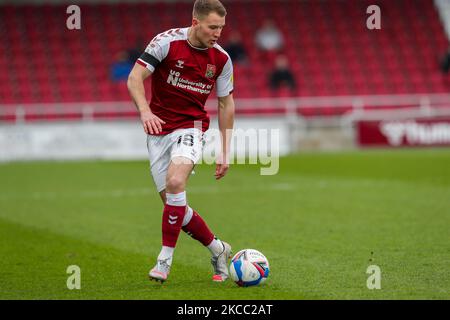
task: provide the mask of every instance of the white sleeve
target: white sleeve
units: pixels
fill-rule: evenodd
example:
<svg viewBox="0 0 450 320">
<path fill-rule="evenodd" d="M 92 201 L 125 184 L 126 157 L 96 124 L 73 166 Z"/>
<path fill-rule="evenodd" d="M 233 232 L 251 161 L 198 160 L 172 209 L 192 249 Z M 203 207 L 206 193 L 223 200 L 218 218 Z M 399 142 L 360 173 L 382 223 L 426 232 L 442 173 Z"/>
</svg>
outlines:
<svg viewBox="0 0 450 320">
<path fill-rule="evenodd" d="M 167 56 L 169 49 L 170 45 L 170 41 L 162 41 L 158 34 L 150 43 L 149 43 L 144 52 L 138 60 L 148 69 L 152 72 L 154 72 L 156 66 Z"/>
<path fill-rule="evenodd" d="M 232 93 L 233 89 L 234 89 L 233 82 L 233 67 L 232 62 L 230 57 L 227 61 L 223 68 L 221 73 L 217 79 L 216 84 L 217 97 L 223 97 L 227 96 Z"/>
</svg>

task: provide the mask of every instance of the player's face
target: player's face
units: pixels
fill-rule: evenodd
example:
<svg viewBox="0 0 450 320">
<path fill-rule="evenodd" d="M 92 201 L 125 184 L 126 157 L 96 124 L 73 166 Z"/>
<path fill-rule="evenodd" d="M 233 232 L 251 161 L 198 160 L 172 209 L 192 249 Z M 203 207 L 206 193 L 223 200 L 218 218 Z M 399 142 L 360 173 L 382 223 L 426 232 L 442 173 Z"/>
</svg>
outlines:
<svg viewBox="0 0 450 320">
<path fill-rule="evenodd" d="M 193 18 L 193 27 L 195 31 L 195 36 L 201 47 L 208 48 L 212 48 L 221 36 L 221 32 L 225 25 L 225 17 L 221 17 L 216 13 L 212 12 L 207 16 L 201 19 Z"/>
</svg>

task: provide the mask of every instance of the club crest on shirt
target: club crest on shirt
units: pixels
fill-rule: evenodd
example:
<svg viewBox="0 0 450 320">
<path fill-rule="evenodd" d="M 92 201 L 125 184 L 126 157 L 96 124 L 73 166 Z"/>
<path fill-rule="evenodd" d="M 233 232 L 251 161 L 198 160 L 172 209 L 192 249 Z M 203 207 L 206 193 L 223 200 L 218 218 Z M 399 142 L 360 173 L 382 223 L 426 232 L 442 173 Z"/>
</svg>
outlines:
<svg viewBox="0 0 450 320">
<path fill-rule="evenodd" d="M 184 61 L 182 60 L 177 60 L 177 62 L 176 67 L 180 68 L 184 68 L 183 63 L 184 65 Z"/>
<path fill-rule="evenodd" d="M 213 78 L 215 74 L 216 70 L 216 66 L 215 65 L 207 64 L 205 76 L 208 78 Z"/>
</svg>

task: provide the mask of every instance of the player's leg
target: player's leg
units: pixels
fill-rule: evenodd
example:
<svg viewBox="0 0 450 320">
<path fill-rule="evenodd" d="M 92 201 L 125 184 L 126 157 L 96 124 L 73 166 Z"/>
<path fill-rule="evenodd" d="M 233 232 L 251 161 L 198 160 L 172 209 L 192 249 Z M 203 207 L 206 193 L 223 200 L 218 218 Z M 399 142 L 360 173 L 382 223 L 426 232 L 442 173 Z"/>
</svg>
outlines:
<svg viewBox="0 0 450 320">
<path fill-rule="evenodd" d="M 186 158 L 175 157 L 172 158 L 167 171 L 165 187 L 165 194 L 163 198 L 167 199 L 164 206 L 162 221 L 162 248 L 158 256 L 156 265 L 149 273 L 150 278 L 162 281 L 166 280 L 170 271 L 174 252 L 186 211 L 187 202 L 185 188 L 188 178 L 192 170 L 194 165 L 192 161 Z"/>
<path fill-rule="evenodd" d="M 176 141 L 172 145 L 171 157 L 175 160 L 173 162 L 187 165 L 187 170 L 183 170 L 183 167 L 171 167 L 170 174 L 168 163 L 166 156 L 158 158 L 164 160 L 156 162 L 152 169 L 152 174 L 159 193 L 165 207 L 168 201 L 167 193 L 169 193 L 169 200 L 180 191 L 184 189 L 194 164 L 199 161 L 198 155 L 201 155 L 201 134 L 194 129 L 194 133 L 189 130 L 183 130 L 163 140 L 168 141 Z M 186 206 L 182 226 L 184 231 L 198 241 L 208 248 L 212 255 L 211 263 L 214 269 L 213 281 L 224 281 L 228 276 L 227 262 L 231 254 L 231 248 L 227 243 L 223 242 L 216 238 L 200 215 L 188 206 Z M 161 280 L 166 280 L 169 272 L 175 246 L 163 246 L 158 259 L 159 263 L 152 270 L 162 269 L 162 274 L 154 274 L 156 279 Z M 177 238 L 179 234 L 179 229 L 174 232 L 169 232 L 169 242 L 174 236 Z M 173 193 L 166 192 L 166 181 L 170 184 L 168 190 Z M 182 199 L 184 195 L 178 195 L 175 199 Z M 163 219 L 163 230 L 164 228 L 164 222 L 168 221 L 167 217 Z M 171 220 L 173 223 L 181 215 L 181 211 L 176 219 Z M 158 148 L 165 145 L 158 142 Z M 177 174 L 179 168 L 184 174 Z M 180 177 L 183 177 L 180 184 Z M 149 154 L 151 149 L 149 144 Z M 178 204 L 184 204 L 182 201 Z"/>
<path fill-rule="evenodd" d="M 187 205 L 185 215 L 183 219 L 182 228 L 183 231 L 194 239 L 200 242 L 204 246 L 209 249 L 213 257 L 218 257 L 227 249 L 225 245 L 215 236 L 199 213 Z M 166 203 L 166 191 L 164 190 L 160 192 L 160 196 L 164 204 Z"/>
<path fill-rule="evenodd" d="M 182 230 L 205 246 L 211 252 L 212 256 L 211 262 L 214 268 L 213 281 L 224 281 L 228 276 L 228 272 L 227 263 L 228 259 L 231 254 L 231 248 L 228 244 L 217 239 L 199 213 L 186 205 L 186 211 L 182 225 Z M 175 136 L 177 143 L 173 145 L 172 152 L 172 157 L 181 157 L 180 160 L 185 160 L 190 159 L 194 165 L 199 162 L 202 152 L 202 131 L 195 129 L 182 130 Z M 165 192 L 161 192 L 161 198 L 164 199 L 166 198 Z"/>
<path fill-rule="evenodd" d="M 165 204 L 167 200 L 165 192 L 165 188 L 163 191 L 159 192 L 160 197 L 163 203 L 163 205 Z"/>
<path fill-rule="evenodd" d="M 213 281 L 220 282 L 225 281 L 228 277 L 228 260 L 231 255 L 231 246 L 224 241 L 222 241 L 215 236 L 201 216 L 194 210 L 187 205 L 187 212 L 184 220 L 182 230 L 192 237 L 192 238 L 197 240 L 211 252 L 211 263 L 213 267 Z M 186 217 L 190 217 L 190 219 L 186 219 Z"/>
<path fill-rule="evenodd" d="M 157 190 L 163 199 L 165 205 L 165 199 L 166 177 L 170 162 L 171 148 L 173 142 L 170 135 L 161 136 L 147 135 L 147 144 L 151 174 Z M 148 278 L 163 281 L 167 279 L 167 275 L 170 269 L 170 265 L 166 261 L 162 260 L 157 262 L 157 267 L 150 270 Z"/>
</svg>

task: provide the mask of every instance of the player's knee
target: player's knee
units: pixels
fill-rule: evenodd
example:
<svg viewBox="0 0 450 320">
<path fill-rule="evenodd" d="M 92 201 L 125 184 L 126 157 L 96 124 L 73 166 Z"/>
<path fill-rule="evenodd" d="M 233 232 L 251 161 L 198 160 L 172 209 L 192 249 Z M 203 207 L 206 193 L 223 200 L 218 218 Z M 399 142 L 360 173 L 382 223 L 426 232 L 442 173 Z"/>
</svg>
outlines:
<svg viewBox="0 0 450 320">
<path fill-rule="evenodd" d="M 171 176 L 173 177 L 168 177 L 166 183 L 166 191 L 172 193 L 176 193 L 184 191 L 185 183 L 184 179 L 181 178 L 176 176 Z"/>
</svg>

